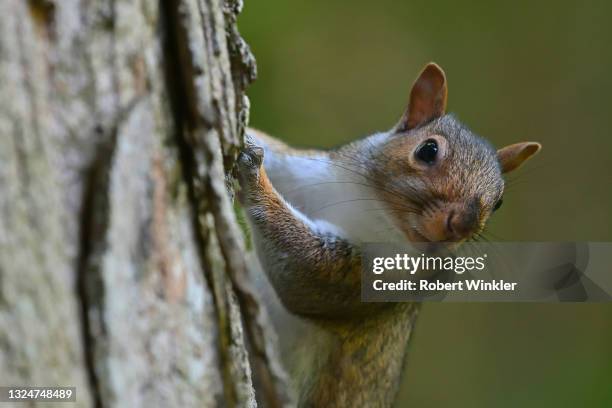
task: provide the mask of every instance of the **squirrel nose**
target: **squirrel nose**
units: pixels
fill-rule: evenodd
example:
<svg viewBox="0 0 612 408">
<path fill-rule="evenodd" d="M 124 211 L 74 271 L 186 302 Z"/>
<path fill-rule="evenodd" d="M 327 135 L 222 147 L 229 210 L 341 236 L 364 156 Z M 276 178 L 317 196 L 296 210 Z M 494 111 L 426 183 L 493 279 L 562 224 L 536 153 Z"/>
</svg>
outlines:
<svg viewBox="0 0 612 408">
<path fill-rule="evenodd" d="M 451 239 L 460 239 L 465 238 L 472 234 L 476 230 L 478 223 L 478 210 L 473 206 L 469 206 L 466 208 L 460 209 L 451 209 L 446 220 L 446 229 L 448 234 Z"/>
</svg>

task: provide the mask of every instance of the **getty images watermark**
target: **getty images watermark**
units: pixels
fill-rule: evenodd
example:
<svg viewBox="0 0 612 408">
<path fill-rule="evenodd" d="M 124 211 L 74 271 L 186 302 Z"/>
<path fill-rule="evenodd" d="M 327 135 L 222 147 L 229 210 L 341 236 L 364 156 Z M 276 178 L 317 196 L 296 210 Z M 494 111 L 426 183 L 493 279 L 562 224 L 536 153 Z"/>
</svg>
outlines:
<svg viewBox="0 0 612 408">
<path fill-rule="evenodd" d="M 375 243 L 364 245 L 362 268 L 362 301 L 372 302 L 427 301 L 571 302 L 604 302 L 612 300 L 612 242 L 568 242 L 564 243 L 542 242 L 465 243 L 458 250 L 451 250 L 444 246 L 420 248 L 408 246 Z"/>
</svg>

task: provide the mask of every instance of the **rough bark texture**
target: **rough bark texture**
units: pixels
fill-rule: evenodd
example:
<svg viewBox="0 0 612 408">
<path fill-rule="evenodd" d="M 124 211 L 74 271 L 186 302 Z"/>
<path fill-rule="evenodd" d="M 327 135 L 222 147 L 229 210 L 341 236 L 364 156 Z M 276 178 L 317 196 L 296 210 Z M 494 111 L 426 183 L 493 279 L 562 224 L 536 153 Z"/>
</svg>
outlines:
<svg viewBox="0 0 612 408">
<path fill-rule="evenodd" d="M 255 76 L 254 61 L 234 25 L 241 6 L 237 1 L 209 0 L 3 0 L 0 4 L 0 385 L 77 386 L 77 406 L 255 406 L 256 399 L 266 406 L 287 405 L 282 376 L 264 332 L 266 322 L 247 284 L 241 233 L 236 225 L 225 174 L 231 169 L 241 140 L 248 107 L 244 89 Z"/>
</svg>

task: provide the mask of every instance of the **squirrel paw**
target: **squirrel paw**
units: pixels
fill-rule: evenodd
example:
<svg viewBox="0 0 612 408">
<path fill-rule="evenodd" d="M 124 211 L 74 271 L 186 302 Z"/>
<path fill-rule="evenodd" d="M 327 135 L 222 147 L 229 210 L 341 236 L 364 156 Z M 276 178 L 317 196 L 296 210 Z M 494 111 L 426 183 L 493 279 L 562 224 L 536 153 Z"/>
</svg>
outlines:
<svg viewBox="0 0 612 408">
<path fill-rule="evenodd" d="M 262 147 L 258 146 L 247 139 L 243 151 L 239 154 L 238 159 L 238 163 L 241 171 L 253 172 L 253 171 L 257 172 L 261 166 L 263 162 L 264 154 L 264 150 Z"/>
<path fill-rule="evenodd" d="M 260 169 L 263 163 L 264 153 L 264 149 L 254 143 L 248 137 L 244 148 L 237 158 L 238 170 L 238 177 L 241 187 L 241 191 L 238 197 L 240 201 L 244 203 L 249 193 L 254 193 L 257 189 L 260 177 Z"/>
</svg>

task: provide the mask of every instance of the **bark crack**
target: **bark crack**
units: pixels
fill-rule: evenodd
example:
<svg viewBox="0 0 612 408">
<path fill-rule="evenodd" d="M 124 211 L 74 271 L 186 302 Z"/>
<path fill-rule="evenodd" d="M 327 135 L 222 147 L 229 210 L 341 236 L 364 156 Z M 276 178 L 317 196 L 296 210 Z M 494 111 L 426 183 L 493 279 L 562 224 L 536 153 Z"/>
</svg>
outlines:
<svg viewBox="0 0 612 408">
<path fill-rule="evenodd" d="M 207 122 L 197 114 L 197 97 L 193 83 L 186 83 L 193 79 L 193 67 L 189 64 L 183 63 L 190 60 L 187 44 L 187 34 L 181 23 L 181 1 L 167 1 L 161 0 L 160 6 L 165 16 L 164 25 L 164 67 L 171 109 L 174 117 L 175 137 L 179 150 L 183 178 L 188 188 L 189 203 L 191 207 L 193 231 L 199 249 L 198 256 L 207 286 L 211 294 L 219 323 L 219 335 L 216 339 L 218 354 L 221 358 L 223 377 L 223 392 L 225 400 L 228 406 L 235 406 L 236 397 L 233 392 L 229 375 L 229 357 L 223 343 L 222 337 L 227 336 L 228 328 L 220 315 L 220 303 L 211 272 L 212 266 L 206 257 L 204 249 L 208 246 L 209 237 L 200 226 L 199 214 L 204 210 L 198 206 L 194 172 L 197 166 L 195 156 L 189 145 L 185 140 L 187 132 L 197 127 L 199 121 L 201 126 L 207 126 Z"/>
<path fill-rule="evenodd" d="M 103 407 L 100 383 L 96 370 L 95 343 L 96 336 L 93 332 L 103 329 L 103 318 L 100 314 L 100 305 L 104 296 L 104 287 L 97 272 L 94 268 L 99 267 L 93 259 L 96 237 L 103 237 L 108 227 L 108 191 L 109 179 L 108 172 L 115 148 L 116 142 L 116 133 L 114 133 L 109 142 L 104 144 L 98 150 L 93 163 L 87 171 L 85 177 L 85 184 L 83 190 L 82 206 L 80 218 L 80 244 L 77 269 L 77 297 L 80 303 L 81 323 L 84 356 L 92 398 L 95 408 Z"/>
<path fill-rule="evenodd" d="M 135 98 L 117 117 L 111 129 L 105 135 L 102 128 L 96 129 L 99 142 L 93 161 L 85 173 L 79 226 L 80 242 L 77 261 L 77 297 L 80 307 L 80 317 L 84 356 L 92 398 L 96 408 L 100 408 L 105 405 L 102 396 L 102 385 L 98 374 L 102 368 L 96 358 L 96 340 L 106 336 L 105 319 L 103 315 L 103 305 L 105 297 L 105 288 L 101 273 L 102 266 L 100 261 L 106 248 L 106 233 L 109 227 L 110 215 L 110 186 L 112 165 L 115 155 L 120 126 L 143 98 Z"/>
</svg>

